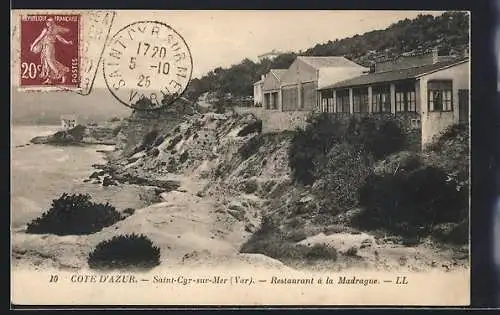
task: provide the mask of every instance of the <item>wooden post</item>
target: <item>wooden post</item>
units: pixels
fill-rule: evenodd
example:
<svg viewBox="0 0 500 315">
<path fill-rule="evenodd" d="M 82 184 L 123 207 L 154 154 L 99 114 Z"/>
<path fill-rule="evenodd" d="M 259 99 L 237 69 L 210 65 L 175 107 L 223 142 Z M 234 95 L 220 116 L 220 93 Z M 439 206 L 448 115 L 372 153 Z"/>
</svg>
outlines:
<svg viewBox="0 0 500 315">
<path fill-rule="evenodd" d="M 353 104 L 353 89 L 351 88 L 349 88 L 349 113 L 352 114 L 354 113 Z"/>
<path fill-rule="evenodd" d="M 368 113 L 372 113 L 372 86 L 368 86 Z"/>
</svg>

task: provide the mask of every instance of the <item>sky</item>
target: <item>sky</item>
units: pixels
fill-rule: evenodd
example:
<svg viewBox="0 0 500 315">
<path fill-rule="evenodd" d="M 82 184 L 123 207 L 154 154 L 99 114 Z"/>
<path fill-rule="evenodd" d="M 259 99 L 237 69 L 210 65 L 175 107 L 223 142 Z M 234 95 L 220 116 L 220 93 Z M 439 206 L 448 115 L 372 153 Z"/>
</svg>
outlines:
<svg viewBox="0 0 500 315">
<path fill-rule="evenodd" d="M 439 11 L 305 11 L 207 11 L 124 11 L 118 10 L 110 33 L 112 35 L 125 26 L 133 22 L 143 20 L 154 20 L 163 22 L 169 25 L 182 35 L 189 47 L 193 58 L 193 69 L 192 78 L 200 77 L 216 67 L 226 67 L 238 63 L 246 57 L 255 61 L 258 55 L 275 49 L 279 51 L 296 51 L 305 50 L 319 43 L 324 43 L 330 40 L 340 39 L 373 30 L 382 29 L 399 20 L 407 18 L 414 18 L 419 14 L 441 15 Z M 96 76 L 95 87 L 105 87 L 101 72 Z M 13 68 L 19 68 L 13 59 Z"/>
</svg>

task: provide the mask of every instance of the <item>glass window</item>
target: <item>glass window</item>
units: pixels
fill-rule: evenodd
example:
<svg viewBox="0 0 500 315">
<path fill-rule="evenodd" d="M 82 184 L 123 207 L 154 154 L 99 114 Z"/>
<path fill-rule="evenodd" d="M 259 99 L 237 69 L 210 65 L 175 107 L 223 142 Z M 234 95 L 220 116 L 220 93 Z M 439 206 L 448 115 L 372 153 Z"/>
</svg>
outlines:
<svg viewBox="0 0 500 315">
<path fill-rule="evenodd" d="M 408 83 L 396 84 L 395 98 L 396 108 L 396 112 L 416 112 L 416 99 L 415 84 L 412 82 Z"/>
<path fill-rule="evenodd" d="M 345 90 L 337 91 L 336 94 L 336 112 L 339 113 L 348 113 L 350 112 L 349 103 L 349 90 L 347 89 Z"/>
<path fill-rule="evenodd" d="M 428 97 L 429 111 L 453 111 L 452 102 L 452 80 L 447 80 L 445 81 L 428 81 Z"/>
<path fill-rule="evenodd" d="M 364 113 L 368 112 L 368 89 L 366 88 L 360 88 L 356 89 L 353 89 L 353 111 L 356 113 Z"/>
<path fill-rule="evenodd" d="M 374 86 L 372 89 L 372 110 L 374 113 L 381 112 L 391 112 L 390 92 L 390 88 L 389 85 L 385 85 L 381 86 Z"/>
</svg>

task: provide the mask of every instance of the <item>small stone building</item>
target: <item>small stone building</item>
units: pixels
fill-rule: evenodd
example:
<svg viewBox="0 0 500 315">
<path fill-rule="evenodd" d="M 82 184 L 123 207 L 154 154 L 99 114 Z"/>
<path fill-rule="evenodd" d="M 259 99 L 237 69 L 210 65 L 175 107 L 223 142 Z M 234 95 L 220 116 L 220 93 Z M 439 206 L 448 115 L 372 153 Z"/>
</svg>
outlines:
<svg viewBox="0 0 500 315">
<path fill-rule="evenodd" d="M 275 110 L 280 109 L 281 111 L 281 93 L 280 89 L 281 79 L 282 75 L 288 70 L 285 69 L 271 69 L 264 79 L 263 84 L 262 90 L 263 96 L 263 107 L 266 109 L 271 109 Z"/>
<path fill-rule="evenodd" d="M 74 128 L 77 124 L 77 120 L 75 115 L 61 115 L 61 128 L 64 130 L 66 130 Z"/>
</svg>

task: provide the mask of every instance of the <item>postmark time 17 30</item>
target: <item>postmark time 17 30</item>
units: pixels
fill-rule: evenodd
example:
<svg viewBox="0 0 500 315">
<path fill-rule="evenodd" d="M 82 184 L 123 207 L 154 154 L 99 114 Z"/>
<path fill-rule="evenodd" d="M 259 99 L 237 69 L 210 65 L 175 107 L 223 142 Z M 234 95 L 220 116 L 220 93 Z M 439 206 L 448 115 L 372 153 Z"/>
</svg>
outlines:
<svg viewBox="0 0 500 315">
<path fill-rule="evenodd" d="M 190 80 L 192 72 L 192 57 L 188 46 L 181 35 L 168 25 L 164 23 L 155 21 L 140 21 L 126 26 L 115 34 L 108 45 L 104 58 L 104 75 L 106 83 L 110 91 L 119 101 L 127 106 L 137 109 L 156 109 L 167 106 L 184 92 Z M 147 99 L 148 108 L 143 107 L 144 102 L 138 102 L 142 99 Z"/>
</svg>

